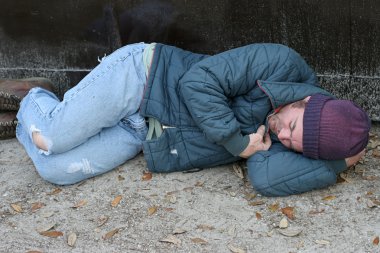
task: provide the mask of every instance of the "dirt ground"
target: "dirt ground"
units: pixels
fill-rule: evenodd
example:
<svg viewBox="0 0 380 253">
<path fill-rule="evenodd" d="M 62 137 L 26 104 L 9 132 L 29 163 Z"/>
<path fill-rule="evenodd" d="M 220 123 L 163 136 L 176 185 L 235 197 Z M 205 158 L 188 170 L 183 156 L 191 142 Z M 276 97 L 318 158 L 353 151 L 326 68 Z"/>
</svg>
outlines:
<svg viewBox="0 0 380 253">
<path fill-rule="evenodd" d="M 380 124 L 374 124 L 367 154 L 361 163 L 341 174 L 340 183 L 329 188 L 289 197 L 271 198 L 261 196 L 255 192 L 236 166 L 230 165 L 189 173 L 155 174 L 144 173 L 146 167 L 142 154 L 109 173 L 72 186 L 60 187 L 43 181 L 36 172 L 30 160 L 16 139 L 0 141 L 0 252 L 235 252 L 375 252 L 380 252 L 379 238 L 380 234 Z"/>
</svg>

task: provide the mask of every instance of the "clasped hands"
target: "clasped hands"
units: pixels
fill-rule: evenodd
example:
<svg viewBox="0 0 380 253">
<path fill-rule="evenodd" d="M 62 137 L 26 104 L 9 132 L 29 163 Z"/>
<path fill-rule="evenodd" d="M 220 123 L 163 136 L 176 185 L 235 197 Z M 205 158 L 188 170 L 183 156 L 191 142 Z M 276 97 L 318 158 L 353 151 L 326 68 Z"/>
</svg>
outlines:
<svg viewBox="0 0 380 253">
<path fill-rule="evenodd" d="M 269 133 L 265 133 L 265 126 L 261 125 L 258 129 L 256 133 L 253 133 L 249 135 L 250 140 L 248 145 L 247 147 L 239 156 L 243 158 L 247 158 L 251 156 L 258 151 L 264 151 L 269 149 L 272 143 L 270 137 Z"/>
</svg>

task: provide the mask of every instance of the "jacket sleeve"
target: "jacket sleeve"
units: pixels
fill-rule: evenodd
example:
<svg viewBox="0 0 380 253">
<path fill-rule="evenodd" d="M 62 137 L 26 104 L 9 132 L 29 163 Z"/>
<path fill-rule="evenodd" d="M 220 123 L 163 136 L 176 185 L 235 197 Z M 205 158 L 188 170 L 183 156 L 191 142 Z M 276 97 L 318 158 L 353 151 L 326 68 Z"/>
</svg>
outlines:
<svg viewBox="0 0 380 253">
<path fill-rule="evenodd" d="M 249 158 L 247 162 L 248 170 L 248 176 L 254 188 L 261 194 L 267 196 L 284 196 L 306 192 L 316 189 L 320 189 L 332 185 L 336 182 L 338 174 L 347 168 L 344 160 L 329 161 L 325 160 L 314 160 L 292 151 L 288 150 L 279 143 L 275 143 L 268 151 L 261 151 Z"/>
<path fill-rule="evenodd" d="M 243 136 L 240 130 L 240 126 L 230 105 L 232 100 L 237 96 L 246 94 L 257 85 L 257 80 L 285 81 L 304 82 L 316 83 L 316 78 L 313 71 L 309 68 L 305 61 L 293 50 L 285 46 L 277 44 L 254 44 L 230 50 L 207 58 L 192 66 L 179 81 L 179 93 L 196 124 L 203 130 L 207 138 L 212 142 L 223 146 L 232 154 L 236 156 L 240 154 L 247 146 L 249 142 L 249 136 Z"/>
</svg>

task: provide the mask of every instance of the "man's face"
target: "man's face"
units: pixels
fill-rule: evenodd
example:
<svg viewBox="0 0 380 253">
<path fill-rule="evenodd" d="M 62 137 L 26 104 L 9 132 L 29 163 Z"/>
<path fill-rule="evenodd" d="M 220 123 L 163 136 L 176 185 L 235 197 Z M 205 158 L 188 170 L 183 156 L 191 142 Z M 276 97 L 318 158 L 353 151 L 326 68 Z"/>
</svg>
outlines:
<svg viewBox="0 0 380 253">
<path fill-rule="evenodd" d="M 269 127 L 272 132 L 276 135 L 283 145 L 298 152 L 303 152 L 303 120 L 305 108 L 297 107 L 291 105 L 293 104 L 288 104 L 282 108 L 279 112 L 269 117 Z"/>
</svg>

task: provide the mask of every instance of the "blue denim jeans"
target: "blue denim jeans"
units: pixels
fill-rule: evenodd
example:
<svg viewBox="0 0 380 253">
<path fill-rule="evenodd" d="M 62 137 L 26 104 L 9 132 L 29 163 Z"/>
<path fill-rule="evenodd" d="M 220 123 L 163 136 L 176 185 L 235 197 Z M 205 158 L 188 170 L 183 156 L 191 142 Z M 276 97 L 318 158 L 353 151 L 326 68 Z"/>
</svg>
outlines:
<svg viewBox="0 0 380 253">
<path fill-rule="evenodd" d="M 74 87 L 65 93 L 62 102 L 50 91 L 39 88 L 33 88 L 22 101 L 18 115 L 17 137 L 32 160 L 39 174 L 47 181 L 61 185 L 72 184 L 80 181 L 107 172 L 137 155 L 142 150 L 142 141 L 146 138 L 147 128 L 144 118 L 139 115 L 138 110 L 142 99 L 146 77 L 142 56 L 146 44 L 140 43 L 126 46 L 103 58 L 100 64 L 95 68 L 81 81 Z M 49 150 L 42 150 L 37 148 L 32 139 L 32 132 L 40 132 Z"/>
</svg>

